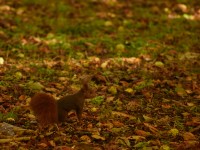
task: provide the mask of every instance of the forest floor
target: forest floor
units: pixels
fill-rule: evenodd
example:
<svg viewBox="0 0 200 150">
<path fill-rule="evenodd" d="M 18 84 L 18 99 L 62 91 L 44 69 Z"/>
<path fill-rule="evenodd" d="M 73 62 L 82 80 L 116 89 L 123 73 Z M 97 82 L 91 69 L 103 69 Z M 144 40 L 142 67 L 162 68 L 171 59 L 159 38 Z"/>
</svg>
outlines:
<svg viewBox="0 0 200 150">
<path fill-rule="evenodd" d="M 13 0 L 0 2 L 0 130 L 0 144 L 3 149 L 82 149 L 107 150 L 124 149 L 162 150 L 177 149 L 198 149 L 200 145 L 200 36 L 200 1 L 180 0 L 173 1 L 137 0 L 124 1 L 120 0 L 88 0 L 80 2 L 76 0 Z M 81 86 L 81 78 L 86 75 L 92 76 L 89 86 L 96 91 L 96 97 L 86 100 L 83 115 L 83 122 L 79 124 L 74 113 L 70 113 L 65 122 L 58 125 L 59 131 L 53 126 L 41 129 L 29 107 L 29 103 L 32 96 L 41 90 L 52 95 L 57 99 L 64 95 L 71 94 L 79 90 Z"/>
</svg>

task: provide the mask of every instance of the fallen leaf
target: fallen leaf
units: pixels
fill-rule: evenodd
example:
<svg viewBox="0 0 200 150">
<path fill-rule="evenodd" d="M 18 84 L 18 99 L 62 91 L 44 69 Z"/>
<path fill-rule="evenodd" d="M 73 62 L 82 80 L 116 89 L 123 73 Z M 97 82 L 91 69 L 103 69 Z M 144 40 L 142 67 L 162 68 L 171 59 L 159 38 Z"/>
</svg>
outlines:
<svg viewBox="0 0 200 150">
<path fill-rule="evenodd" d="M 141 130 L 136 129 L 134 132 L 138 135 L 141 136 L 146 137 L 152 134 L 149 133 L 151 132 L 148 132 Z"/>
<path fill-rule="evenodd" d="M 84 135 L 80 137 L 81 140 L 85 142 L 90 143 L 91 141 L 90 137 L 86 135 Z"/>
<path fill-rule="evenodd" d="M 174 137 L 175 137 L 179 134 L 179 130 L 175 128 L 170 130 L 169 131 L 168 133 Z"/>
<path fill-rule="evenodd" d="M 148 123 L 144 123 L 145 126 L 149 128 L 149 130 L 155 134 L 158 134 L 158 129 L 157 129 L 153 126 Z"/>
<path fill-rule="evenodd" d="M 21 102 L 22 101 L 26 100 L 26 95 L 20 95 L 20 97 L 18 98 Z"/>
<path fill-rule="evenodd" d="M 118 121 L 112 121 L 112 122 L 115 128 L 116 127 L 123 127 L 124 125 L 122 122 Z"/>
<path fill-rule="evenodd" d="M 131 119 L 135 119 L 137 118 L 133 116 L 125 113 L 114 111 L 112 111 L 112 114 L 115 115 L 122 117 L 128 118 Z"/>
<path fill-rule="evenodd" d="M 185 132 L 183 135 L 183 137 L 185 141 L 196 140 L 197 139 L 194 134 L 193 134 L 189 132 Z"/>
<path fill-rule="evenodd" d="M 162 145 L 159 150 L 170 150 L 170 147 L 167 145 Z"/>
<path fill-rule="evenodd" d="M 128 88 L 124 91 L 131 94 L 132 93 L 134 93 L 134 90 L 132 88 Z"/>
<path fill-rule="evenodd" d="M 1 56 L 0 58 L 0 65 L 3 65 L 4 64 L 4 60 Z"/>
<path fill-rule="evenodd" d="M 118 138 L 117 142 L 122 145 L 130 147 L 131 145 L 129 139 L 125 137 L 122 137 Z"/>
<path fill-rule="evenodd" d="M 49 144 L 54 147 L 57 145 L 55 143 L 52 139 L 50 142 L 49 140 Z"/>
<path fill-rule="evenodd" d="M 145 121 L 146 122 L 150 122 L 154 120 L 154 119 L 145 115 L 143 115 L 143 117 Z"/>
<path fill-rule="evenodd" d="M 48 146 L 46 143 L 42 143 L 38 144 L 39 146 L 44 148 Z"/>
<path fill-rule="evenodd" d="M 105 139 L 106 138 L 99 135 L 95 135 L 97 134 L 93 135 L 92 134 L 92 138 L 100 140 L 103 140 L 104 142 Z"/>
<path fill-rule="evenodd" d="M 127 138 L 133 140 L 137 141 L 141 141 L 146 139 L 146 138 L 142 136 L 136 136 L 138 135 L 134 136 L 136 135 L 132 136 L 131 136 Z"/>
<path fill-rule="evenodd" d="M 191 102 L 186 104 L 190 107 L 195 106 L 194 103 Z"/>
<path fill-rule="evenodd" d="M 185 90 L 182 86 L 181 84 L 178 84 L 175 89 L 176 93 L 180 96 L 183 97 L 181 96 L 186 96 L 187 94 Z"/>
<path fill-rule="evenodd" d="M 161 61 L 157 61 L 156 63 L 155 61 L 155 66 L 160 67 L 160 68 L 164 67 L 164 65 Z"/>
<path fill-rule="evenodd" d="M 117 88 L 115 86 L 111 86 L 108 90 L 108 92 L 112 94 L 113 95 L 117 94 Z"/>
</svg>

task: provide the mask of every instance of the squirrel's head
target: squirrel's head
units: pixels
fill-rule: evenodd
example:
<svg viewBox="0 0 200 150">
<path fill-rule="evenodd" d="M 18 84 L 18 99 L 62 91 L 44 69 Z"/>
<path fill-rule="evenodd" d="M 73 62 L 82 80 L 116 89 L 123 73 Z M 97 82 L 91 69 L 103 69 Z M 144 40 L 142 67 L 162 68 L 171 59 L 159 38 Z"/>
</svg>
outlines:
<svg viewBox="0 0 200 150">
<path fill-rule="evenodd" d="M 91 77 L 87 77 L 83 79 L 83 84 L 82 82 L 83 85 L 81 90 L 84 96 L 84 98 L 93 98 L 95 96 L 95 92 L 94 87 L 93 89 L 90 85 L 89 87 L 89 82 L 91 79 Z"/>
</svg>

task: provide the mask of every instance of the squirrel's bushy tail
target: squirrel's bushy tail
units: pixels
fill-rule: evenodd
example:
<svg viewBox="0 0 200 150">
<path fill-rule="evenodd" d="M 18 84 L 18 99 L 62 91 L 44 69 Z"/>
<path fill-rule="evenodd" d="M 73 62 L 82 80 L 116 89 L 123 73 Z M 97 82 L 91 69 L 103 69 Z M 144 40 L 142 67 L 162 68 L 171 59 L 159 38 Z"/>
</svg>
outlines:
<svg viewBox="0 0 200 150">
<path fill-rule="evenodd" d="M 46 125 L 56 123 L 58 120 L 58 114 L 56 100 L 51 96 L 44 93 L 36 93 L 32 98 L 30 102 L 30 106 L 34 113 L 34 114 L 38 120 L 41 125 Z"/>
</svg>

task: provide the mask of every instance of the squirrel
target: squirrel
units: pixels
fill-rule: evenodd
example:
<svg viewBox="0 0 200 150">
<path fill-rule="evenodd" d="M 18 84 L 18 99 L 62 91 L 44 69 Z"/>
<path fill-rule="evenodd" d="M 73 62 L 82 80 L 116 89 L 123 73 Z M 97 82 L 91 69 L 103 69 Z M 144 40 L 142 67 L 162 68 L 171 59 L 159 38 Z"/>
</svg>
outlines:
<svg viewBox="0 0 200 150">
<path fill-rule="evenodd" d="M 52 96 L 45 93 L 36 93 L 31 99 L 30 103 L 30 107 L 35 115 L 39 122 L 42 126 L 55 123 L 62 122 L 66 119 L 65 118 L 69 111 L 74 110 L 75 110 L 78 120 L 81 121 L 82 113 L 84 105 L 84 102 L 86 98 L 90 98 L 92 94 L 91 89 L 89 89 L 88 84 L 86 81 L 82 83 L 84 84 L 83 85 L 82 88 L 76 93 L 72 95 L 68 95 L 63 97 L 58 100 L 55 100 Z"/>
</svg>

